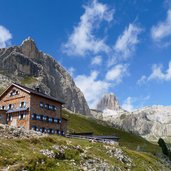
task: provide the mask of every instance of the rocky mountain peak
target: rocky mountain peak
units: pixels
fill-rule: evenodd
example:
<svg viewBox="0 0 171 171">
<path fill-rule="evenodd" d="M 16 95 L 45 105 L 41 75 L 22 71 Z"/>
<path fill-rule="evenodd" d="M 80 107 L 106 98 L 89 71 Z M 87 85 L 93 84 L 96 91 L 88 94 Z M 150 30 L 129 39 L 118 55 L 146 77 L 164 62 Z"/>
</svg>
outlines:
<svg viewBox="0 0 171 171">
<path fill-rule="evenodd" d="M 90 115 L 90 110 L 82 92 L 80 90 L 75 84 L 74 81 L 67 71 L 53 58 L 47 54 L 38 50 L 34 41 L 30 38 L 25 39 L 20 46 L 15 46 L 7 48 L 0 48 L 0 90 L 3 90 L 11 84 L 11 82 L 16 82 L 31 88 L 38 85 L 42 92 L 55 97 L 61 99 L 65 101 L 64 107 L 74 112 L 86 115 Z"/>
<path fill-rule="evenodd" d="M 102 111 L 106 109 L 115 110 L 119 110 L 121 108 L 117 99 L 115 95 L 111 93 L 109 94 L 105 94 L 103 97 L 98 103 L 96 107 L 96 109 L 100 110 Z"/>
<path fill-rule="evenodd" d="M 22 43 L 21 46 L 21 50 L 24 55 L 30 57 L 30 58 L 34 58 L 38 56 L 38 51 L 35 41 L 30 37 L 26 38 Z"/>
</svg>

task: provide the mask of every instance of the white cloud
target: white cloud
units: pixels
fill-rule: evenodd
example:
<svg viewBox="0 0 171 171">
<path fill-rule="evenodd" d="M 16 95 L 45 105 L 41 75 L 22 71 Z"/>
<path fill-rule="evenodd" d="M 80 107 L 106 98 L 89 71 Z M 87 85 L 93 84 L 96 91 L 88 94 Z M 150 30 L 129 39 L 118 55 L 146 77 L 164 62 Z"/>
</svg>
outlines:
<svg viewBox="0 0 171 171">
<path fill-rule="evenodd" d="M 145 75 L 141 76 L 141 77 L 137 82 L 138 85 L 142 85 L 143 84 L 147 81 L 147 77 Z"/>
<path fill-rule="evenodd" d="M 91 64 L 94 65 L 100 65 L 102 62 L 102 57 L 100 56 L 94 56 L 96 57 L 92 58 Z"/>
<path fill-rule="evenodd" d="M 120 83 L 123 77 L 128 74 L 127 68 L 128 70 L 128 65 L 124 64 L 119 64 L 117 65 L 112 68 L 107 72 L 105 78 L 106 76 L 106 80 L 111 81 L 115 81 L 116 83 Z"/>
<path fill-rule="evenodd" d="M 163 67 L 160 63 L 160 65 L 154 64 L 152 67 L 152 73 L 148 76 L 143 75 L 137 82 L 137 84 L 141 85 L 146 83 L 147 81 L 154 80 L 169 81 L 171 80 L 171 60 L 168 65 L 168 68 L 164 71 L 163 72 Z"/>
<path fill-rule="evenodd" d="M 122 108 L 130 112 L 134 110 L 133 101 L 134 101 L 132 97 L 128 97 L 124 102 L 123 101 Z"/>
<path fill-rule="evenodd" d="M 102 80 L 98 80 L 98 72 L 94 71 L 88 76 L 84 75 L 79 75 L 74 79 L 76 84 L 81 90 L 83 92 L 86 99 L 87 100 L 90 107 L 90 108 L 94 108 L 101 97 L 106 93 L 107 93 L 110 86 L 110 83 L 107 82 Z"/>
<path fill-rule="evenodd" d="M 155 26 L 152 27 L 151 32 L 152 39 L 155 41 L 159 41 L 166 37 L 171 35 L 171 10 L 170 8 L 167 12 L 167 18 L 164 20 L 166 21 L 160 22 Z"/>
<path fill-rule="evenodd" d="M 97 28 L 98 28 L 100 23 L 104 21 L 110 22 L 113 18 L 113 16 L 114 10 L 110 10 L 108 6 L 105 4 L 101 3 L 96 0 L 92 0 L 88 5 L 84 6 L 85 11 L 83 15 L 80 17 L 80 21 L 78 25 L 74 27 L 74 29 L 73 33 L 69 36 L 68 41 L 64 45 L 63 47 L 65 52 L 69 55 L 73 55 L 82 56 L 89 52 L 96 54 L 99 52 L 105 52 L 109 51 L 109 47 L 105 43 L 104 39 L 100 39 L 96 37 L 94 33 Z"/>
<path fill-rule="evenodd" d="M 130 97 L 130 96 L 126 98 L 127 99 L 123 102 L 122 107 L 122 108 L 130 112 L 136 109 L 136 108 L 140 108 L 144 106 L 145 103 L 146 105 L 146 102 L 152 97 L 149 95 L 145 95 L 147 96 L 132 97 Z"/>
<path fill-rule="evenodd" d="M 9 31 L 8 29 L 1 25 L 0 26 L 0 48 L 4 48 L 8 45 L 10 44 L 10 40 L 12 39 L 12 35 Z"/>
<path fill-rule="evenodd" d="M 152 68 L 152 72 L 150 76 L 149 75 L 148 80 L 159 80 L 170 81 L 171 79 L 171 60 L 168 65 L 168 69 L 165 71 L 161 71 L 163 70 L 162 67 L 163 69 L 162 65 L 158 65 L 154 64 Z"/>
<path fill-rule="evenodd" d="M 129 24 L 128 28 L 125 29 L 122 35 L 119 36 L 115 44 L 114 49 L 117 54 L 119 58 L 126 59 L 130 57 L 134 51 L 135 50 L 135 46 L 139 43 L 138 35 L 142 32 L 142 29 L 134 24 Z"/>
<path fill-rule="evenodd" d="M 113 48 L 113 53 L 110 57 L 108 61 L 108 65 L 109 67 L 115 64 L 119 61 L 128 60 L 134 53 L 137 45 L 140 41 L 138 37 L 142 31 L 142 28 L 134 24 L 130 23 L 128 27 L 126 27 L 122 34 L 117 39 Z"/>
</svg>

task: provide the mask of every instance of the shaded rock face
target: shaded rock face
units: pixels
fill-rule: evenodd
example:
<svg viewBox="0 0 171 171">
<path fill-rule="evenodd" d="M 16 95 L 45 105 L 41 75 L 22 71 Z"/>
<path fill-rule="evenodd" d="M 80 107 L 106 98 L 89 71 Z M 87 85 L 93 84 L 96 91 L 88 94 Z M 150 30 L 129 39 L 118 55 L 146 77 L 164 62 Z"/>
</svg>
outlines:
<svg viewBox="0 0 171 171">
<path fill-rule="evenodd" d="M 6 48 L 0 49 L 0 82 L 4 82 L 0 87 L 5 89 L 12 81 L 24 84 L 24 85 L 32 88 L 39 85 L 41 91 L 52 96 L 56 97 L 65 101 L 65 107 L 71 111 L 86 115 L 90 114 L 90 111 L 86 101 L 83 94 L 80 90 L 75 84 L 73 80 L 67 71 L 56 61 L 48 55 L 38 50 L 34 41 L 30 37 L 22 42 L 21 46 L 17 46 Z"/>
<path fill-rule="evenodd" d="M 112 94 L 108 94 L 104 95 L 104 96 L 98 103 L 96 107 L 97 110 L 101 110 L 102 111 L 106 109 L 113 110 L 119 110 L 120 108 L 119 102 L 118 101 L 116 97 Z"/>
</svg>

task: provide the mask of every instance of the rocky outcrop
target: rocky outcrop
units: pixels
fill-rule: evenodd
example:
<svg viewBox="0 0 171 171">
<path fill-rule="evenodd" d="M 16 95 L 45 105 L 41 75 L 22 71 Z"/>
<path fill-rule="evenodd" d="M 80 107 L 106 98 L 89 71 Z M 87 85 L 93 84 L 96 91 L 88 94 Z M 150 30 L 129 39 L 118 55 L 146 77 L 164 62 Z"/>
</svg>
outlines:
<svg viewBox="0 0 171 171">
<path fill-rule="evenodd" d="M 83 94 L 80 90 L 75 84 L 73 80 L 69 74 L 55 59 L 48 55 L 38 50 L 34 41 L 30 37 L 29 39 L 24 40 L 20 46 L 16 46 L 5 48 L 0 49 L 0 82 L 4 82 L 0 87 L 1 88 L 6 88 L 12 81 L 20 83 L 32 88 L 39 85 L 40 90 L 45 93 L 63 100 L 65 101 L 65 107 L 74 112 L 87 115 L 90 114 L 90 111 L 86 101 Z"/>
<path fill-rule="evenodd" d="M 83 148 L 79 145 L 75 146 L 67 145 L 55 145 L 51 147 L 51 150 L 47 149 L 44 149 L 40 150 L 40 153 L 49 158 L 57 159 L 59 160 L 64 159 L 71 163 L 72 166 L 74 166 L 74 169 L 72 170 L 81 170 L 86 171 L 90 170 L 99 171 L 112 170 L 117 171 L 121 171 L 120 167 L 118 167 L 114 165 L 112 165 L 105 161 L 104 159 L 93 156 L 94 155 L 90 156 L 88 153 L 88 149 L 92 147 L 89 147 Z M 101 145 L 101 148 L 104 148 L 103 151 L 108 158 L 113 158 L 119 163 L 120 163 L 125 166 L 128 170 L 135 166 L 133 159 L 130 158 L 119 146 L 107 145 Z M 79 162 L 72 159 L 73 160 L 68 160 L 67 156 L 66 154 L 68 150 L 73 151 L 71 150 L 77 151 L 78 155 L 79 153 L 80 160 Z"/>
<path fill-rule="evenodd" d="M 119 102 L 114 94 L 105 94 L 102 99 L 101 98 L 96 107 L 96 109 L 91 109 L 91 116 L 99 120 L 104 120 L 104 118 L 112 116 L 113 117 L 117 117 L 122 114 L 125 113 L 127 113 L 127 111 L 126 111 L 120 107 Z"/>
<path fill-rule="evenodd" d="M 0 125 L 0 139 L 11 139 L 26 138 L 35 138 L 44 137 L 48 135 L 46 134 L 42 134 L 42 133 L 30 130 L 27 130 L 23 128 L 17 128 L 12 126 L 1 124 Z"/>
<path fill-rule="evenodd" d="M 113 94 L 108 94 L 104 95 L 104 96 L 98 103 L 96 107 L 97 110 L 101 110 L 102 111 L 106 109 L 115 110 L 119 110 L 120 108 L 119 102 L 118 101 L 115 95 Z"/>
</svg>

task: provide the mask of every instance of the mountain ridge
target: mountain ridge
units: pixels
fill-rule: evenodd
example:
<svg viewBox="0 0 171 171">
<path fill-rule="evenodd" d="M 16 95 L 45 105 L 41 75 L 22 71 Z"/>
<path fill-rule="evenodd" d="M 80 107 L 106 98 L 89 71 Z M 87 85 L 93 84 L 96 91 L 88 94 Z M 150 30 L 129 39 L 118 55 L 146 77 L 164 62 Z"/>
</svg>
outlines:
<svg viewBox="0 0 171 171">
<path fill-rule="evenodd" d="M 157 141 L 160 137 L 171 142 L 171 106 L 153 105 L 154 106 L 149 106 L 142 108 L 134 110 L 136 111 L 129 112 L 125 110 L 120 107 L 112 110 L 107 107 L 109 106 L 103 106 L 104 110 L 100 111 L 96 110 L 91 110 L 92 117 L 102 120 L 113 126 L 113 127 L 117 127 L 122 129 L 128 132 L 131 132 L 141 136 L 145 138 L 150 141 Z M 116 99 L 118 98 L 114 97 L 111 99 Z"/>
<path fill-rule="evenodd" d="M 7 86 L 13 82 L 16 82 L 31 88 L 39 86 L 40 90 L 46 94 L 51 95 L 60 99 L 64 99 L 65 103 L 65 107 L 74 112 L 80 113 L 85 115 L 89 115 L 90 111 L 88 105 L 84 96 L 80 89 L 76 86 L 72 78 L 69 74 L 54 58 L 47 54 L 43 52 L 38 50 L 35 41 L 30 38 L 25 39 L 20 46 L 12 46 L 8 48 L 0 48 L 0 75 L 1 89 L 5 89 Z"/>
</svg>

